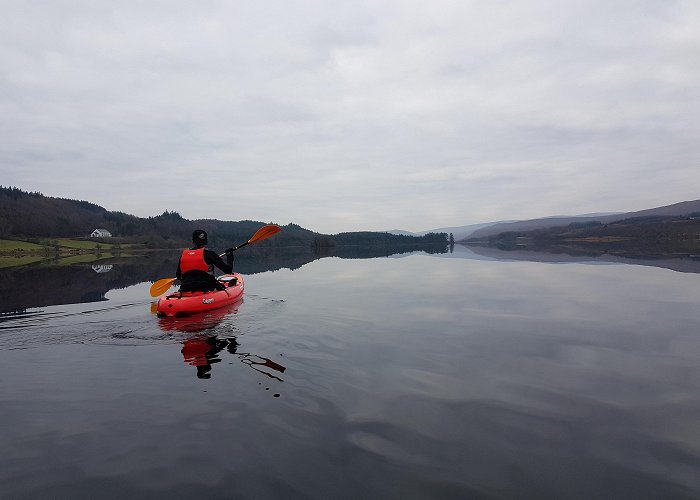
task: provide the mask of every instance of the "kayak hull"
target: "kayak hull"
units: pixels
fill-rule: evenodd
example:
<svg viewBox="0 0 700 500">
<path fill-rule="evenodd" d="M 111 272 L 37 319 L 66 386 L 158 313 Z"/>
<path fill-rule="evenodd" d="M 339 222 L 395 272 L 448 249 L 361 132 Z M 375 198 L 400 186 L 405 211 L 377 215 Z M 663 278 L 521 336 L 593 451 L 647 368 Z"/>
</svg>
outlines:
<svg viewBox="0 0 700 500">
<path fill-rule="evenodd" d="M 219 290 L 208 292 L 177 292 L 163 296 L 159 300 L 157 304 L 157 315 L 160 317 L 181 317 L 205 312 L 221 308 L 234 303 L 242 298 L 244 290 L 244 281 L 240 274 L 234 273 L 229 275 L 218 276 L 218 280 L 227 287 L 223 290 Z"/>
</svg>

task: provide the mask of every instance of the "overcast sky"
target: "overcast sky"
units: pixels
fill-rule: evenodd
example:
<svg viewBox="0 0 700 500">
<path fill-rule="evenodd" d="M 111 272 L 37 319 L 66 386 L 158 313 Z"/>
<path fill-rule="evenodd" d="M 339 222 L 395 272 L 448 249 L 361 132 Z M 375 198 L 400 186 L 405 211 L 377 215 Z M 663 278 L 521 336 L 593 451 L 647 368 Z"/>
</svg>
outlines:
<svg viewBox="0 0 700 500">
<path fill-rule="evenodd" d="M 649 0 L 267 1 L 126 1 L 0 0 L 0 184 L 53 196 L 88 200 L 110 209 L 147 217 L 173 209 L 187 218 L 249 219 L 285 224 L 290 221 L 320 232 L 402 229 L 415 231 L 500 220 L 607 211 L 633 211 L 700 197 L 700 1 Z"/>
</svg>

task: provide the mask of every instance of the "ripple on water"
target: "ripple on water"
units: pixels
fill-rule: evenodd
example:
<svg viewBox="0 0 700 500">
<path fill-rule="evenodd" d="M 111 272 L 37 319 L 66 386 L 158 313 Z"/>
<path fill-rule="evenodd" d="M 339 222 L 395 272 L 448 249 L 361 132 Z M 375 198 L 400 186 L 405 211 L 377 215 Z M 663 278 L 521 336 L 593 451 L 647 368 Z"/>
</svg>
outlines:
<svg viewBox="0 0 700 500">
<path fill-rule="evenodd" d="M 143 344 L 154 343 L 165 337 L 155 326 L 149 311 L 148 301 L 142 301 L 108 305 L 104 302 L 77 304 L 66 306 L 55 306 L 23 312 L 16 315 L 4 316 L 0 324 L 0 349 L 20 349 L 48 345 L 81 343 L 110 344 Z"/>
</svg>

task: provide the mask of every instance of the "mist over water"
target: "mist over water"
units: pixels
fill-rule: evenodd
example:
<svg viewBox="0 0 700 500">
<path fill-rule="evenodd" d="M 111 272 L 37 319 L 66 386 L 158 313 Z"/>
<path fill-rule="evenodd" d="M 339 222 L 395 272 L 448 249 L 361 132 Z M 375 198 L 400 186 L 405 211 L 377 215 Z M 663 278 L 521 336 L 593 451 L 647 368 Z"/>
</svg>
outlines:
<svg viewBox="0 0 700 500">
<path fill-rule="evenodd" d="M 96 498 L 153 497 L 256 498 L 697 498 L 700 494 L 700 329 L 700 275 L 661 267 L 594 261 L 553 263 L 473 253 L 459 246 L 453 254 L 414 253 L 363 259 L 284 257 L 291 265 L 278 263 L 265 270 L 263 257 L 249 268 L 242 258 L 237 270 L 247 275 L 244 301 L 207 316 L 163 322 L 150 312 L 149 282 L 173 274 L 165 259 L 115 263 L 107 273 L 79 267 L 42 271 L 64 280 L 39 294 L 42 303 L 31 305 L 31 294 L 24 295 L 21 311 L 0 316 L 1 408 L 0 496 L 4 498 Z M 1 271 L 2 283 L 35 283 L 36 271 L 27 268 Z M 103 291 L 98 300 L 80 303 L 69 294 L 96 288 Z M 3 297 L 11 297 L 11 290 L 1 285 Z"/>
</svg>

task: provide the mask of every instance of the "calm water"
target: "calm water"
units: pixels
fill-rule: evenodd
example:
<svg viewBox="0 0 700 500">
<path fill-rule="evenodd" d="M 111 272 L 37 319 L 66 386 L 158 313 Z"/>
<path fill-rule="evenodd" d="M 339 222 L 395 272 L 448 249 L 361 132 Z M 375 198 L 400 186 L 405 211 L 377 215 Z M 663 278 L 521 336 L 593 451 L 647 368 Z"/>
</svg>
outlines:
<svg viewBox="0 0 700 500">
<path fill-rule="evenodd" d="M 654 499 L 700 498 L 700 275 L 645 265 L 498 260 L 461 250 L 453 255 L 416 254 L 367 259 L 322 258 L 300 266 L 247 274 L 245 301 L 219 314 L 172 323 L 159 320 L 150 312 L 149 280 L 170 276 L 158 258 L 134 271 L 122 262 L 99 274 L 88 267 L 3 270 L 0 283 L 21 286 L 22 279 L 56 276 L 32 308 L 30 293 L 21 299 L 23 313 L 0 316 L 0 498 L 319 498 L 421 498 Z M 134 285 L 119 281 L 130 274 Z"/>
</svg>

